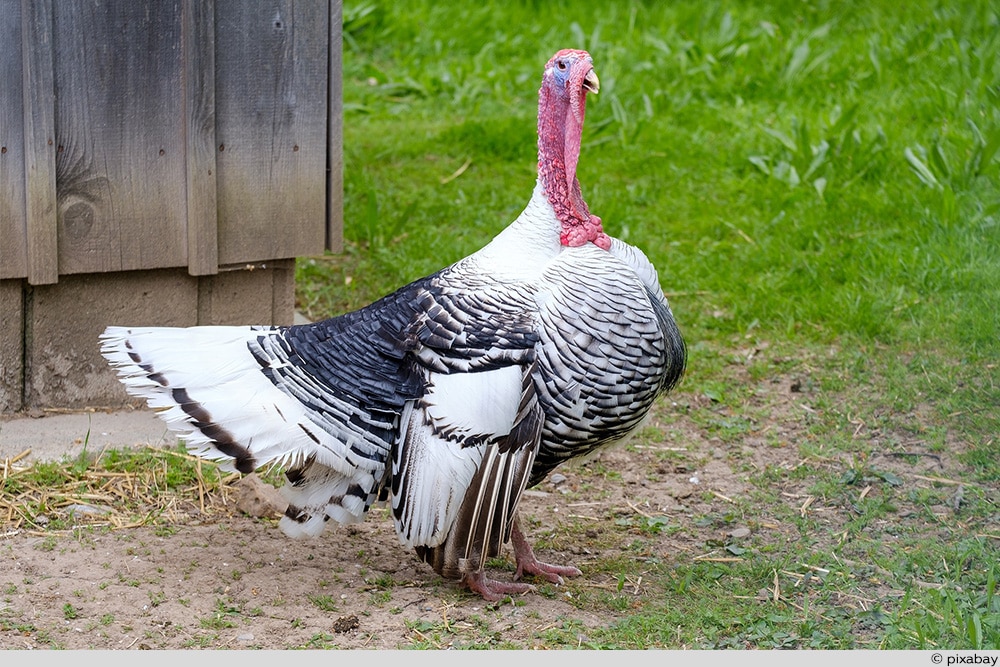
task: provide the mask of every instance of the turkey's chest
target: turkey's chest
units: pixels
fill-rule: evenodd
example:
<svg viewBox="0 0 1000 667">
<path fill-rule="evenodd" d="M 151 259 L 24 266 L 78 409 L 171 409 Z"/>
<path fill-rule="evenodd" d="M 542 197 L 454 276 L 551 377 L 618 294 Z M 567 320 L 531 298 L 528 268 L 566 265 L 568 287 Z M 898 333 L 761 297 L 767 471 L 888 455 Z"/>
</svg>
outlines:
<svg viewBox="0 0 1000 667">
<path fill-rule="evenodd" d="M 545 272 L 543 284 L 548 287 L 540 310 L 541 340 L 539 345 L 538 388 L 549 435 L 567 441 L 594 443 L 623 436 L 640 423 L 658 392 L 666 361 L 664 333 L 642 284 L 628 268 L 608 253 L 594 249 L 589 252 L 574 252 L 551 264 Z"/>
</svg>

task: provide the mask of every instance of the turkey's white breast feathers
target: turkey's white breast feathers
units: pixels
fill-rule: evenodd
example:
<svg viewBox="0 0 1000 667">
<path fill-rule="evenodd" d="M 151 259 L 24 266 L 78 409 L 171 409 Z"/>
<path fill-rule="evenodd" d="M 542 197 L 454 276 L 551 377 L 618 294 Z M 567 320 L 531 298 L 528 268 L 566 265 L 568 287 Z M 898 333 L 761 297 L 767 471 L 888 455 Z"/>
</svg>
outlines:
<svg viewBox="0 0 1000 667">
<path fill-rule="evenodd" d="M 445 539 L 476 473 L 484 464 L 484 456 L 511 432 L 517 419 L 523 384 L 523 370 L 516 366 L 475 373 L 432 374 L 426 395 L 416 402 L 401 435 L 401 444 L 394 458 L 392 474 L 392 506 L 400 538 L 406 546 L 437 546 Z M 523 444 L 527 449 L 537 447 L 537 442 Z"/>
</svg>

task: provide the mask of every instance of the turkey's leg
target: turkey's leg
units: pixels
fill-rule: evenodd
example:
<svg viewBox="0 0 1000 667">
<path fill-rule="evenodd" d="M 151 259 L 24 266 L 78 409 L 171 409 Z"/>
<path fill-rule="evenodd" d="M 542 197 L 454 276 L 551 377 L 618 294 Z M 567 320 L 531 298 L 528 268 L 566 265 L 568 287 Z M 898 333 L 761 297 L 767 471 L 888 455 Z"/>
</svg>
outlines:
<svg viewBox="0 0 1000 667">
<path fill-rule="evenodd" d="M 582 575 L 581 569 L 571 566 L 562 566 L 549 564 L 538 561 L 532 549 L 520 527 L 519 518 L 515 517 L 512 526 L 510 539 L 514 550 L 517 567 L 514 579 L 519 579 L 525 574 L 529 574 L 539 576 L 554 584 L 563 584 L 562 576 L 571 577 Z"/>
</svg>

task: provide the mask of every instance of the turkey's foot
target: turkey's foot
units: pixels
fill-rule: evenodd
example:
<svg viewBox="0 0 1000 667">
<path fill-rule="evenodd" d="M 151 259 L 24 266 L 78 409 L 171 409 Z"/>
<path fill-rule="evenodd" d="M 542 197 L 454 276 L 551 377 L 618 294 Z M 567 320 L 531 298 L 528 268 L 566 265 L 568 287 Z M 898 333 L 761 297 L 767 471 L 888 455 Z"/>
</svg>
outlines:
<svg viewBox="0 0 1000 667">
<path fill-rule="evenodd" d="M 511 541 L 515 554 L 517 569 L 514 577 L 516 581 L 526 574 L 538 576 L 554 584 L 559 585 L 563 583 L 562 577 L 574 577 L 582 574 L 581 570 L 572 566 L 553 565 L 539 561 L 536 557 L 531 546 L 521 530 L 519 525 L 519 521 L 516 517 L 512 526 Z"/>
<path fill-rule="evenodd" d="M 493 602 L 499 601 L 509 595 L 521 595 L 535 590 L 534 586 L 528 584 L 504 582 L 487 578 L 483 569 L 474 572 L 466 573 L 460 582 L 472 591 L 482 596 L 486 601 Z"/>
</svg>

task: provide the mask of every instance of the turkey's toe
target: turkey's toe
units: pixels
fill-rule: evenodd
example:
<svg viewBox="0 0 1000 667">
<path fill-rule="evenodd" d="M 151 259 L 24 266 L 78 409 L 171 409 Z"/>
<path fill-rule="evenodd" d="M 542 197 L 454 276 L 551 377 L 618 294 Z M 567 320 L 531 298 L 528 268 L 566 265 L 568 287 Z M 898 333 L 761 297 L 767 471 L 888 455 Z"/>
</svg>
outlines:
<svg viewBox="0 0 1000 667">
<path fill-rule="evenodd" d="M 515 518 L 512 526 L 511 541 L 514 549 L 517 568 L 514 579 L 519 579 L 526 574 L 538 576 L 554 584 L 559 585 L 563 583 L 562 577 L 574 577 L 582 574 L 581 570 L 572 566 L 563 566 L 553 565 L 539 561 L 536 557 L 521 528 L 519 520 Z"/>
<path fill-rule="evenodd" d="M 534 586 L 528 584 L 504 582 L 488 578 L 484 571 L 480 570 L 475 572 L 467 573 L 463 576 L 462 582 L 466 587 L 482 596 L 486 600 L 492 602 L 498 601 L 509 595 L 522 595 L 535 590 Z"/>
<path fill-rule="evenodd" d="M 518 562 L 518 566 L 514 578 L 516 580 L 520 579 L 524 574 L 534 575 L 545 579 L 551 583 L 559 585 L 563 583 L 562 577 L 574 577 L 582 574 L 581 570 L 572 566 L 564 566 L 554 565 L 542 562 L 536 559 L 532 559 L 524 562 Z"/>
</svg>

